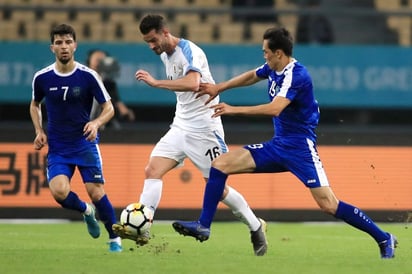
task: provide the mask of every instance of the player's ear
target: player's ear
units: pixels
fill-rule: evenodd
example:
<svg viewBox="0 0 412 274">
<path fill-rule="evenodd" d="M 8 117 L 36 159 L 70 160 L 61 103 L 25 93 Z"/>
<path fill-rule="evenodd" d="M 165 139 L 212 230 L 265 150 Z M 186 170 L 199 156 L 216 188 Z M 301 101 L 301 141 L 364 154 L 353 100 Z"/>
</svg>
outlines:
<svg viewBox="0 0 412 274">
<path fill-rule="evenodd" d="M 55 53 L 54 48 L 52 43 L 50 46 L 50 51 L 51 49 L 52 53 Z"/>
<path fill-rule="evenodd" d="M 170 33 L 169 29 L 165 28 L 163 30 L 163 34 L 166 38 L 167 37 L 171 34 Z"/>
</svg>

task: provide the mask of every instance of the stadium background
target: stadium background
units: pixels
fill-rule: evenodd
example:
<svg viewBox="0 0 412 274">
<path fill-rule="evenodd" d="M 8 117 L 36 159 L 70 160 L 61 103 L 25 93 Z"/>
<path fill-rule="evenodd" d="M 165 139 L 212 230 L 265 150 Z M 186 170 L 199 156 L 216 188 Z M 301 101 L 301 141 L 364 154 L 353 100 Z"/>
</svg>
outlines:
<svg viewBox="0 0 412 274">
<path fill-rule="evenodd" d="M 107 127 L 102 133 L 101 146 L 104 162 L 108 193 L 118 211 L 127 204 L 136 200 L 142 187 L 144 166 L 153 145 L 167 129 L 174 112 L 174 96 L 170 92 L 153 90 L 133 81 L 136 68 L 144 67 L 159 77 L 163 77 L 163 67 L 158 57 L 150 52 L 140 38 L 137 27 L 140 17 L 147 12 L 161 13 L 167 18 L 174 33 L 192 40 L 202 46 L 207 54 L 216 81 L 221 81 L 263 62 L 261 51 L 261 37 L 264 29 L 275 24 L 286 26 L 295 36 L 299 17 L 306 15 L 324 15 L 332 25 L 334 41 L 328 44 L 312 43 L 297 43 L 293 54 L 311 70 L 321 110 L 321 123 L 318 131 L 320 155 L 329 178 L 338 196 L 363 208 L 374 218 L 381 221 L 404 221 L 412 207 L 412 109 L 411 24 L 412 0 L 323 0 L 317 9 L 306 7 L 307 1 L 292 0 L 258 1 L 250 6 L 230 0 L 3 0 L 1 4 L 0 38 L 0 218 L 60 218 L 79 219 L 78 215 L 60 209 L 52 199 L 45 184 L 44 169 L 45 151 L 35 152 L 31 145 L 34 135 L 28 112 L 33 72 L 52 61 L 53 56 L 48 50 L 50 26 L 66 21 L 76 28 L 79 44 L 75 59 L 85 62 L 87 50 L 98 47 L 106 50 L 121 63 L 121 75 L 118 79 L 122 100 L 136 111 L 136 122 L 123 122 L 120 131 Z M 241 191 L 258 214 L 269 221 L 333 220 L 319 212 L 304 186 L 289 174 L 271 175 L 237 175 L 228 182 Z M 157 218 L 161 219 L 192 218 L 198 214 L 202 199 L 203 181 L 188 160 L 184 167 L 174 171 L 165 178 L 165 187 Z M 262 141 L 271 137 L 274 131 L 268 118 L 224 117 L 226 140 L 231 150 L 242 144 Z M 245 104 L 265 102 L 265 87 L 263 83 L 257 87 L 228 92 L 222 96 L 222 100 L 231 103 Z M 216 218 L 223 220 L 233 219 L 223 207 Z M 72 185 L 86 198 L 77 174 Z"/>
</svg>

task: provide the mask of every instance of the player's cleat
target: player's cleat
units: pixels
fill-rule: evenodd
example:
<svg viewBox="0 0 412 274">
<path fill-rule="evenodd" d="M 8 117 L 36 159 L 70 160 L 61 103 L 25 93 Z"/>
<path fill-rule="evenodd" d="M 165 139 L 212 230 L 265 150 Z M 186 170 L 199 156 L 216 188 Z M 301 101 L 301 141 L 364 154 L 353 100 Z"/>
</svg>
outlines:
<svg viewBox="0 0 412 274">
<path fill-rule="evenodd" d="M 125 229 L 123 225 L 119 224 L 113 224 L 112 227 L 112 229 L 115 234 L 123 239 L 127 239 L 131 240 L 136 241 L 137 237 L 137 236 L 130 233 Z"/>
<path fill-rule="evenodd" d="M 177 232 L 182 235 L 186 236 L 190 236 L 201 242 L 208 240 L 208 239 L 210 235 L 210 229 L 205 227 L 202 225 L 197 221 L 174 221 L 172 225 L 176 232 Z"/>
<path fill-rule="evenodd" d="M 112 227 L 113 232 L 117 235 L 123 239 L 128 239 L 136 242 L 137 245 L 142 246 L 148 244 L 148 243 L 150 239 L 150 234 L 149 230 L 145 231 L 144 231 L 142 235 L 136 235 L 131 233 L 127 230 L 126 230 L 124 226 L 120 224 L 113 224 Z"/>
<path fill-rule="evenodd" d="M 394 258 L 395 256 L 395 248 L 397 247 L 398 243 L 397 238 L 393 235 L 389 233 L 388 232 L 389 237 L 390 238 L 386 240 L 379 243 L 380 252 L 381 254 L 381 258 L 386 259 Z"/>
<path fill-rule="evenodd" d="M 267 250 L 267 242 L 266 235 L 267 227 L 266 222 L 262 219 L 259 218 L 261 225 L 258 230 L 254 231 L 251 231 L 251 241 L 253 245 L 254 252 L 256 256 L 262 256 L 266 254 Z"/>
<path fill-rule="evenodd" d="M 98 238 L 100 235 L 100 227 L 95 217 L 95 209 L 94 205 L 90 204 L 87 205 L 90 206 L 91 210 L 91 212 L 89 215 L 83 214 L 84 220 L 86 222 L 88 231 L 90 235 L 94 238 Z"/>
<path fill-rule="evenodd" d="M 150 239 L 150 232 L 151 231 L 147 230 L 142 233 L 142 234 L 137 236 L 136 243 L 139 246 L 143 246 L 147 244 L 148 244 L 148 243 Z"/>
<path fill-rule="evenodd" d="M 122 250 L 123 250 L 121 245 L 118 242 L 112 241 L 110 242 L 109 243 L 109 251 L 112 252 L 122 252 Z"/>
</svg>

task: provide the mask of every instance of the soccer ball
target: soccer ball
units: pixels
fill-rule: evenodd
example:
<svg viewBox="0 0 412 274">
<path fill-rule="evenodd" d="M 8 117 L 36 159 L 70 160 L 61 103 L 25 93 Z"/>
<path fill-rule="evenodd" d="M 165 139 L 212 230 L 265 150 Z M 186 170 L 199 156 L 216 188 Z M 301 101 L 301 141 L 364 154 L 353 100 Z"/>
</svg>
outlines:
<svg viewBox="0 0 412 274">
<path fill-rule="evenodd" d="M 124 227 L 127 232 L 135 236 L 142 235 L 145 231 L 149 230 L 153 222 L 153 211 L 144 205 L 139 203 L 132 203 L 122 210 L 120 217 L 120 222 Z"/>
</svg>

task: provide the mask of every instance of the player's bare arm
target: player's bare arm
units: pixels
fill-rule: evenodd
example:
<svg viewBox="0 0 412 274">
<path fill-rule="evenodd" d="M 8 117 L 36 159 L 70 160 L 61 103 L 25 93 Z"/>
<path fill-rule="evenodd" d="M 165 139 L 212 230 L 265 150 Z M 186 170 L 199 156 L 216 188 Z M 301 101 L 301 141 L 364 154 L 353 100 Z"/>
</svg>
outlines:
<svg viewBox="0 0 412 274">
<path fill-rule="evenodd" d="M 158 80 L 152 77 L 148 71 L 142 70 L 138 70 L 135 75 L 136 80 L 143 81 L 150 86 L 165 89 L 172 91 L 178 91 L 183 92 L 188 91 L 190 92 L 199 90 L 200 80 L 201 77 L 199 72 L 194 71 L 190 71 L 183 77 L 178 79 L 170 80 Z"/>
<path fill-rule="evenodd" d="M 101 103 L 102 110 L 101 114 L 95 119 L 89 122 L 85 125 L 83 130 L 84 134 L 85 137 L 86 135 L 86 140 L 90 141 L 94 141 L 95 140 L 97 136 L 98 130 L 101 126 L 107 123 L 114 115 L 114 109 L 113 105 L 111 101 L 108 101 L 102 104 Z"/>
<path fill-rule="evenodd" d="M 276 96 L 273 101 L 267 104 L 258 105 L 254 106 L 232 106 L 225 103 L 220 103 L 211 107 L 214 109 L 214 114 L 211 116 L 214 118 L 223 115 L 254 115 L 275 116 L 279 116 L 282 111 L 289 105 L 291 101 L 284 97 Z"/>
<path fill-rule="evenodd" d="M 44 131 L 42 125 L 42 120 L 41 105 L 40 103 L 33 100 L 32 99 L 30 106 L 30 111 L 31 119 L 32 119 L 35 130 L 36 136 L 33 143 L 34 143 L 34 149 L 39 150 L 47 144 L 47 136 Z"/>
<path fill-rule="evenodd" d="M 223 91 L 223 90 L 219 88 L 219 84 L 203 83 L 201 83 L 198 91 L 195 91 L 196 94 L 197 92 L 196 98 L 200 98 L 199 97 L 207 94 L 210 97 L 206 100 L 205 105 L 206 105 L 219 95 L 219 93 Z"/>
<path fill-rule="evenodd" d="M 197 95 L 196 98 L 197 98 L 203 95 L 207 94 L 211 97 L 204 103 L 207 104 L 213 100 L 217 95 L 226 90 L 238 87 L 247 86 L 254 84 L 264 79 L 259 78 L 256 74 L 254 69 L 249 71 L 245 72 L 226 81 L 217 84 L 205 83 L 201 83 L 198 91 L 196 91 Z"/>
</svg>

